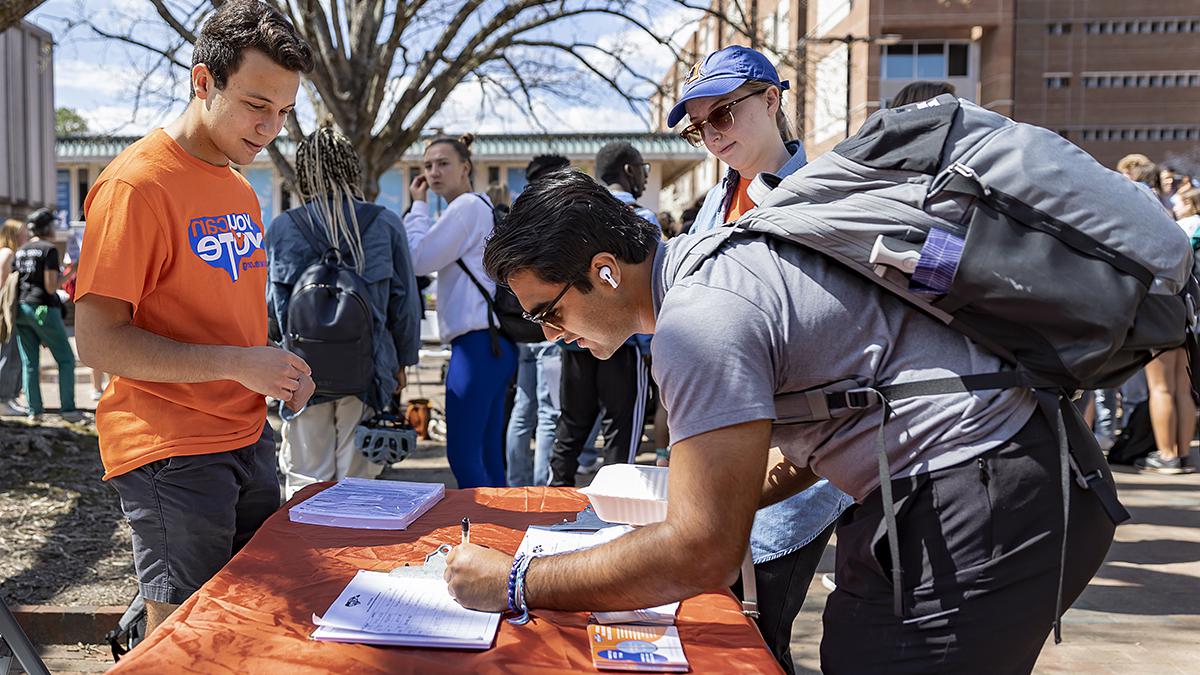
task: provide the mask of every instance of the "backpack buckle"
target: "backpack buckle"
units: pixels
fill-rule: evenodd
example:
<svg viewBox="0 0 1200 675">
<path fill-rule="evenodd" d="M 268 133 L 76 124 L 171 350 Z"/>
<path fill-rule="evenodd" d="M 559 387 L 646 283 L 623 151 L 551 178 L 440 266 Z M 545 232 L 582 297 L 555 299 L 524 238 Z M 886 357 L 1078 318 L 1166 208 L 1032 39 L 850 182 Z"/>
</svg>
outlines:
<svg viewBox="0 0 1200 675">
<path fill-rule="evenodd" d="M 846 407 L 855 410 L 860 410 L 878 406 L 881 402 L 881 397 L 878 391 L 868 388 L 856 388 L 844 392 Z"/>
</svg>

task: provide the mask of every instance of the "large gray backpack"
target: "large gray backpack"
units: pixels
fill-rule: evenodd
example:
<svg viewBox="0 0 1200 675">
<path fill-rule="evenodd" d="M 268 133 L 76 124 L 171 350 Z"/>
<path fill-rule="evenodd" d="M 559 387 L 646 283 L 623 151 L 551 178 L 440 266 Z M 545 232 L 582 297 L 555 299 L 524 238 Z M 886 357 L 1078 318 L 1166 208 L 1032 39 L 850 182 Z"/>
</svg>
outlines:
<svg viewBox="0 0 1200 675">
<path fill-rule="evenodd" d="M 1108 468 L 1093 438 L 1069 400 L 1076 390 L 1118 386 L 1157 354 L 1187 344 L 1191 358 L 1196 356 L 1195 319 L 1197 294 L 1188 239 L 1151 192 L 1101 165 L 1055 132 L 1009 119 L 947 94 L 937 98 L 872 114 L 858 133 L 782 181 L 761 204 L 733 224 L 698 240 L 682 262 L 678 277 L 687 275 L 739 233 L 768 233 L 830 257 L 995 353 L 1012 368 L 1003 372 L 903 384 L 863 383 L 848 387 L 843 383 L 778 397 L 776 407 L 784 423 L 803 423 L 882 407 L 884 423 L 892 400 L 932 394 L 1013 387 L 1033 388 L 1043 410 L 1058 427 L 1065 528 L 1070 463 L 1080 485 L 1095 492 L 1115 523 L 1129 518 L 1116 497 Z M 880 478 L 892 560 L 899 560 L 886 459 L 880 433 Z M 893 565 L 896 613 L 903 616 L 898 565 Z"/>
</svg>

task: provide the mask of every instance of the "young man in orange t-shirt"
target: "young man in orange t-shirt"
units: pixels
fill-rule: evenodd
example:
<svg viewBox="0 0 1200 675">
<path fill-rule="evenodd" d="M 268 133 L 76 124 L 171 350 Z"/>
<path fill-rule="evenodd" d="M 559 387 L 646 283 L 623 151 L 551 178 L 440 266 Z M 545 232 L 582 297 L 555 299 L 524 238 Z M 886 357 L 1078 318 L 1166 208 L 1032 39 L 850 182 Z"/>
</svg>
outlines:
<svg viewBox="0 0 1200 675">
<path fill-rule="evenodd" d="M 247 165 L 277 134 L 294 106 L 301 73 L 312 70 L 312 52 L 281 13 L 258 0 L 236 0 L 223 4 L 204 25 L 195 44 L 191 74 L 192 99 L 180 118 L 131 145 L 102 172 L 84 204 L 88 226 L 77 281 L 77 344 L 82 361 L 115 376 L 98 406 L 96 420 L 106 479 L 116 488 L 133 531 L 134 557 L 150 631 L 221 568 L 280 504 L 272 433 L 266 422 L 265 396 L 279 398 L 298 411 L 314 390 L 308 365 L 299 357 L 267 344 L 265 296 L 266 268 L 261 211 L 254 191 L 229 164 Z"/>
</svg>

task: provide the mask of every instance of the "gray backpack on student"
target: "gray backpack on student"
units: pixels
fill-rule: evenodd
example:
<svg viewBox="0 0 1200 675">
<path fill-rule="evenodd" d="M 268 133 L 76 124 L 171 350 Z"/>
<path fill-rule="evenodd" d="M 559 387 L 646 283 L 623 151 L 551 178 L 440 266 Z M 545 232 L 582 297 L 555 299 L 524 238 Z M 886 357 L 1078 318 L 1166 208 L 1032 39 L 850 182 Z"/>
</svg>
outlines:
<svg viewBox="0 0 1200 675">
<path fill-rule="evenodd" d="M 830 257 L 995 353 L 1013 369 L 1002 372 L 895 385 L 866 382 L 838 383 L 776 398 L 780 421 L 794 423 L 833 418 L 880 406 L 886 423 L 889 401 L 921 395 L 1015 387 L 1033 388 L 1044 411 L 1058 427 L 1066 517 L 1068 446 L 1077 482 L 1096 493 L 1115 523 L 1129 518 L 1116 497 L 1102 453 L 1068 399 L 1077 390 L 1118 386 L 1160 352 L 1187 344 L 1196 378 L 1197 342 L 1194 333 L 1198 294 L 1188 239 L 1152 194 L 1112 171 L 1054 132 L 1014 121 L 948 94 L 928 101 L 875 112 L 857 134 L 780 182 L 763 202 L 731 226 L 695 241 L 682 262 L 677 279 L 690 273 L 729 239 L 742 233 L 767 233 Z M 893 560 L 898 560 L 887 463 L 881 447 L 881 483 Z M 897 591 L 896 614 L 904 615 Z M 892 581 L 900 589 L 898 564 Z"/>
</svg>

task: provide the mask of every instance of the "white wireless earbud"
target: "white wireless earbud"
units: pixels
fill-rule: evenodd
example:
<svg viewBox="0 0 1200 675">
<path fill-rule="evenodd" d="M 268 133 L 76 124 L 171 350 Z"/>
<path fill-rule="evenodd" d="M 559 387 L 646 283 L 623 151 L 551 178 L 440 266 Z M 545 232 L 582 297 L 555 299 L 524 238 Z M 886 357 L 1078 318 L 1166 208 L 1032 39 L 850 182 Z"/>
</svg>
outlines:
<svg viewBox="0 0 1200 675">
<path fill-rule="evenodd" d="M 614 288 L 614 289 L 618 287 L 618 282 L 613 278 L 611 268 L 607 266 L 602 266 L 599 271 L 599 276 Z"/>
</svg>

